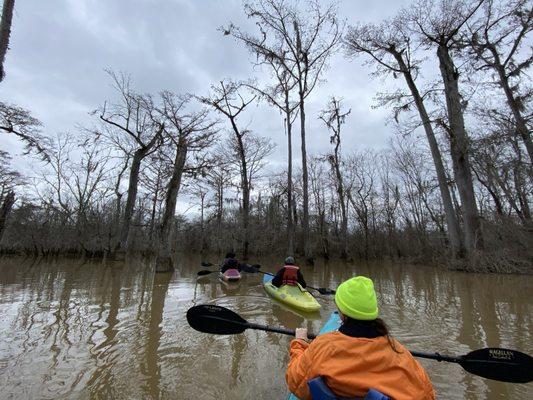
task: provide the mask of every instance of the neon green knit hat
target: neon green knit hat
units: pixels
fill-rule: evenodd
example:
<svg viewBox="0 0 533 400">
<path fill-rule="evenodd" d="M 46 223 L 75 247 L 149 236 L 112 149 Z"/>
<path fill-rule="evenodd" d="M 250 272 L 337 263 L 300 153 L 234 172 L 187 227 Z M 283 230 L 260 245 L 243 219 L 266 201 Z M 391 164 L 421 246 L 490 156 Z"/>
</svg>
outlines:
<svg viewBox="0 0 533 400">
<path fill-rule="evenodd" d="M 374 288 L 373 281 L 367 277 L 361 276 L 357 276 L 346 281 L 339 285 L 335 295 L 335 301 L 341 313 L 351 318 L 359 320 L 373 320 L 377 318 L 378 314 L 378 309 L 376 295 Z"/>
</svg>

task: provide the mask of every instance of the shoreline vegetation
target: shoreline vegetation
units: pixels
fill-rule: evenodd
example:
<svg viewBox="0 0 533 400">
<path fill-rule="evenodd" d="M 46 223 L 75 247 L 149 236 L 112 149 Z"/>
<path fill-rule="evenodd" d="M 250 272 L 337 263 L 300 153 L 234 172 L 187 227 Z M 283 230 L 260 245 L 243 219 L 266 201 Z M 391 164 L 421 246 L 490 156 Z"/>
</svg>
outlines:
<svg viewBox="0 0 533 400">
<path fill-rule="evenodd" d="M 24 176 L 12 166 L 10 153 L 0 149 L 0 254 L 39 257 L 63 256 L 122 259 L 128 254 L 140 254 L 155 260 L 158 271 L 172 271 L 179 253 L 222 254 L 232 248 L 242 260 L 265 255 L 294 255 L 310 265 L 318 258 L 352 261 L 391 260 L 439 266 L 470 272 L 533 274 L 533 224 L 530 207 L 533 194 L 533 158 L 530 66 L 533 62 L 526 40 L 533 28 L 533 12 L 527 0 L 485 1 L 481 0 L 417 1 L 382 23 L 364 24 L 344 19 L 335 6 L 316 1 L 295 3 L 279 0 L 244 1 L 244 14 L 255 23 L 257 31 L 246 31 L 232 23 L 219 29 L 220 40 L 230 40 L 246 48 L 260 78 L 245 81 L 223 80 L 206 89 L 207 95 L 161 91 L 155 94 L 138 93 L 129 74 L 107 71 L 117 96 L 104 100 L 92 113 L 93 125 L 67 134 L 44 134 L 42 124 L 27 109 L 0 100 L 0 134 L 13 135 L 36 157 L 37 176 Z M 351 116 L 350 104 L 335 94 L 323 101 L 324 109 L 315 115 L 308 108 L 317 85 L 326 85 L 332 55 L 339 53 L 368 67 L 369 77 L 380 77 L 388 91 L 376 94 L 375 106 L 390 109 L 391 139 L 386 149 L 343 151 L 343 144 L 354 138 L 344 125 Z M 251 130 L 257 101 L 279 110 L 279 128 L 284 130 L 287 142 L 286 167 L 268 165 L 277 144 L 272 139 Z M 0 56 L 0 79 L 9 79 L 9 71 L 4 72 L 14 1 L 3 11 Z M 308 154 L 307 143 L 320 135 L 329 137 L 330 146 L 318 154 Z M 195 212 L 178 212 L 178 200 L 189 199 Z M 293 165 L 294 139 L 298 139 L 300 165 Z M 320 120 L 321 129 L 310 129 L 309 119 Z"/>
<path fill-rule="evenodd" d="M 450 259 L 445 239 L 436 232 L 428 232 L 425 241 L 420 242 L 420 235 L 415 232 L 397 232 L 391 238 L 384 231 L 371 235 L 368 248 L 364 244 L 364 238 L 356 235 L 348 237 L 349 249 L 349 257 L 342 257 L 338 243 L 333 236 L 329 242 L 328 253 L 320 253 L 317 247 L 314 260 L 306 260 L 302 253 L 296 253 L 302 265 L 313 265 L 318 258 L 323 262 L 368 263 L 383 262 L 404 265 L 416 265 L 434 267 L 466 272 L 533 275 L 532 261 L 519 257 L 524 250 L 519 246 L 527 246 L 531 239 L 529 232 L 516 229 L 516 224 L 510 223 L 507 227 L 510 231 L 504 237 L 515 236 L 517 247 L 502 247 L 502 225 L 493 226 L 492 235 L 486 234 L 491 243 L 501 244 L 492 246 L 493 250 L 485 249 L 483 253 L 476 254 L 474 260 Z M 161 263 L 156 247 L 142 231 L 136 231 L 130 251 L 112 251 L 112 246 L 104 247 L 95 247 L 77 246 L 74 242 L 70 248 L 68 241 L 52 239 L 53 234 L 46 229 L 34 227 L 33 241 L 43 234 L 50 238 L 39 243 L 35 241 L 26 246 L 21 246 L 14 236 L 10 238 L 15 244 L 7 249 L 5 239 L 0 248 L 0 257 L 18 257 L 48 260 L 65 259 L 85 259 L 89 261 L 120 262 L 133 258 L 144 260 L 147 264 L 155 265 L 155 272 L 171 272 L 182 255 L 195 255 L 215 260 L 222 259 L 227 249 L 233 247 L 234 241 L 230 238 L 203 237 L 199 225 L 185 223 L 180 231 L 178 227 L 173 233 L 173 250 L 169 256 L 170 260 Z M 273 239 L 274 234 L 258 236 L 258 231 L 250 243 L 270 243 L 269 247 L 263 244 L 257 252 L 253 251 L 249 253 L 248 261 L 263 257 L 278 257 L 281 261 L 287 254 L 278 250 L 287 242 L 283 236 Z M 91 243 L 89 238 L 82 243 Z"/>
</svg>

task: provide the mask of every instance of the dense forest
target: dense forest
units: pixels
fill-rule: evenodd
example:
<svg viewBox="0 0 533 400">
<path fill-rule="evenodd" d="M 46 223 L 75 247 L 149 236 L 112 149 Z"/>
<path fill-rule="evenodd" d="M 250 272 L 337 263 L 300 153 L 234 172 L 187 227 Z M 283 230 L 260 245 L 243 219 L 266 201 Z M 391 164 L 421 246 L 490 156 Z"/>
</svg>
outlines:
<svg viewBox="0 0 533 400">
<path fill-rule="evenodd" d="M 257 72 L 270 80 L 226 80 L 212 84 L 208 95 L 169 92 L 143 93 L 136 89 L 134 76 L 111 70 L 107 71 L 117 96 L 102 100 L 92 112 L 94 125 L 58 135 L 49 131 L 27 110 L 2 97 L 0 104 L 0 132 L 15 136 L 26 145 L 26 155 L 39 163 L 40 176 L 26 176 L 18 171 L 6 149 L 0 151 L 0 243 L 2 253 L 35 256 L 65 255 L 118 258 L 130 253 L 157 258 L 160 270 L 170 269 L 179 252 L 223 253 L 233 248 L 241 257 L 296 254 L 311 263 L 318 257 L 352 260 L 391 259 L 445 266 L 470 271 L 529 273 L 533 271 L 533 226 L 530 207 L 533 194 L 533 158 L 530 67 L 533 60 L 530 35 L 533 25 L 532 2 L 527 0 L 417 0 L 394 17 L 377 24 L 364 24 L 344 18 L 333 4 L 316 1 L 257 0 L 243 2 L 244 11 L 256 28 L 253 32 L 229 22 L 218 30 L 221 37 L 247 49 Z M 387 149 L 343 151 L 349 132 L 344 131 L 352 106 L 333 92 L 318 115 L 307 113 L 308 97 L 334 73 L 328 64 L 333 54 L 342 54 L 354 63 L 367 65 L 369 79 L 388 81 L 394 90 L 376 93 L 374 106 L 389 109 L 391 138 Z M 279 129 L 285 131 L 286 143 L 278 143 L 250 129 L 258 101 L 279 111 Z M 9 79 L 9 69 L 4 72 L 15 0 L 5 0 L 2 12 L 0 44 L 0 79 Z M 317 154 L 309 154 L 307 144 L 317 135 L 329 135 L 330 147 Z M 286 150 L 286 165 L 276 170 L 269 166 L 269 155 Z M 181 213 L 177 207 L 180 198 L 194 199 L 195 208 Z M 320 132 L 308 130 L 309 120 L 319 118 L 323 128 Z"/>
</svg>

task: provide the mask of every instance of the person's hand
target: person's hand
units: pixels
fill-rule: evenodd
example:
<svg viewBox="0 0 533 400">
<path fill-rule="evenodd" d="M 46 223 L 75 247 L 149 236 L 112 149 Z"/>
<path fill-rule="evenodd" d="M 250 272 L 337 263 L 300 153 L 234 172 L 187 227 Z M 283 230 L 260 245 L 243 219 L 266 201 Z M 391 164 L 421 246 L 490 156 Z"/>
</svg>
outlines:
<svg viewBox="0 0 533 400">
<path fill-rule="evenodd" d="M 296 328 L 295 333 L 295 338 L 298 339 L 302 339 L 308 341 L 307 330 L 306 328 Z"/>
</svg>

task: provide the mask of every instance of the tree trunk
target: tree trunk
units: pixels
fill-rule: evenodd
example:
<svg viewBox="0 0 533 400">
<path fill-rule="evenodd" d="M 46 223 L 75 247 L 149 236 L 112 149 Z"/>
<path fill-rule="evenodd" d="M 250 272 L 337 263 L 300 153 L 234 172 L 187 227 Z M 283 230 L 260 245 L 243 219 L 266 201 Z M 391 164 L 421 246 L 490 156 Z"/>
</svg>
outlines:
<svg viewBox="0 0 533 400">
<path fill-rule="evenodd" d="M 338 196 L 341 209 L 341 228 L 340 232 L 341 244 L 341 259 L 347 259 L 348 252 L 347 249 L 347 217 L 346 202 L 344 192 L 344 188 L 343 181 L 340 169 L 340 159 L 339 155 L 340 139 L 340 123 L 338 123 L 338 134 L 337 143 L 335 148 L 334 159 L 334 169 L 336 177 L 337 189 Z"/>
<path fill-rule="evenodd" d="M 526 192 L 524 189 L 525 185 L 522 178 L 520 169 L 516 165 L 513 169 L 513 176 L 518 199 L 524 219 L 527 223 L 531 223 L 531 211 L 529 205 L 528 197 Z"/>
<path fill-rule="evenodd" d="M 289 105 L 289 99 L 288 92 L 286 92 L 285 99 L 285 109 L 287 129 L 288 151 L 288 159 L 287 182 L 287 234 L 288 238 L 287 255 L 292 256 L 294 255 L 294 240 L 295 232 L 292 212 L 293 208 L 293 195 L 292 172 L 292 130 L 291 115 Z"/>
<path fill-rule="evenodd" d="M 248 256 L 249 240 L 249 220 L 250 188 L 250 184 L 248 174 L 246 157 L 244 145 L 242 138 L 243 138 L 243 134 L 239 132 L 238 128 L 233 117 L 230 119 L 237 141 L 237 148 L 240 161 L 241 187 L 243 194 L 242 217 L 243 226 L 242 232 L 243 260 L 246 260 Z"/>
<path fill-rule="evenodd" d="M 347 230 L 348 223 L 345 197 L 344 196 L 344 190 L 343 185 L 342 178 L 340 174 L 339 166 L 337 164 L 336 169 L 338 184 L 338 192 L 341 209 L 341 258 L 346 259 L 348 255 Z"/>
<path fill-rule="evenodd" d="M 478 181 L 486 188 L 490 195 L 493 200 L 496 210 L 497 216 L 503 216 L 503 210 L 502 203 L 500 197 L 497 192 L 497 188 L 494 187 L 491 177 L 489 175 L 487 180 L 483 179 L 480 175 L 480 173 L 473 169 L 474 174 L 475 174 Z"/>
<path fill-rule="evenodd" d="M 300 104 L 299 108 L 300 112 L 301 142 L 302 170 L 302 176 L 303 180 L 302 184 L 303 192 L 303 214 L 302 221 L 303 235 L 304 255 L 308 262 L 312 260 L 312 252 L 310 236 L 309 215 L 309 205 L 308 182 L 307 156 L 306 153 L 305 124 L 304 93 L 301 91 L 299 92 L 300 98 Z"/>
<path fill-rule="evenodd" d="M 465 128 L 460 94 L 458 84 L 459 75 L 447 48 L 445 44 L 440 44 L 437 50 L 437 54 L 440 62 L 440 69 L 444 84 L 447 109 L 450 128 L 450 147 L 455 178 L 462 204 L 464 225 L 465 243 L 466 251 L 470 254 L 476 249 L 483 249 L 483 241 L 477 207 L 475 198 L 469 158 L 470 146 L 469 139 Z"/>
<path fill-rule="evenodd" d="M 206 249 L 205 230 L 205 218 L 204 214 L 205 204 L 205 199 L 206 193 L 202 192 L 200 193 L 201 203 L 201 212 L 200 217 L 201 215 L 200 224 L 200 232 L 201 236 L 200 245 L 200 252 L 203 254 L 205 247 Z"/>
<path fill-rule="evenodd" d="M 247 260 L 248 256 L 249 244 L 249 224 L 250 202 L 250 187 L 248 178 L 246 161 L 244 157 L 244 148 L 240 149 L 241 157 L 241 184 L 243 192 L 243 239 L 242 243 L 243 247 L 243 260 Z M 242 140 L 243 139 L 239 138 L 240 146 L 242 147 Z"/>
<path fill-rule="evenodd" d="M 218 192 L 217 215 L 217 251 L 221 253 L 223 248 L 222 243 L 222 221 L 223 217 L 224 195 L 224 186 L 223 181 L 221 176 L 217 188 Z"/>
<path fill-rule="evenodd" d="M 126 251 L 129 249 L 130 232 L 131 222 L 138 189 L 138 184 L 141 162 L 155 145 L 159 139 L 164 127 L 160 126 L 157 133 L 153 137 L 149 143 L 137 149 L 134 153 L 131 166 L 130 173 L 127 198 L 124 212 L 123 225 L 121 231 L 119 246 L 119 250 Z"/>
<path fill-rule="evenodd" d="M 4 79 L 5 75 L 4 63 L 9 44 L 14 6 L 15 0 L 4 0 L 2 11 L 2 16 L 0 24 L 0 82 Z"/>
<path fill-rule="evenodd" d="M 10 213 L 15 200 L 15 195 L 13 191 L 10 191 L 6 196 L 0 209 L 0 242 L 1 242 L 5 228 L 6 222 L 8 217 Z"/>
<path fill-rule="evenodd" d="M 161 227 L 161 232 L 157 271 L 162 272 L 173 270 L 170 257 L 171 251 L 171 229 L 176 207 L 178 194 L 180 189 L 182 176 L 187 156 L 187 145 L 181 137 L 176 150 L 172 176 L 168 184 L 165 202 L 165 210 L 163 216 Z"/>
<path fill-rule="evenodd" d="M 128 189 L 128 193 L 125 207 L 122 227 L 120 236 L 119 249 L 125 251 L 127 251 L 129 247 L 129 238 L 131 222 L 133 215 L 134 207 L 136 200 L 141 161 L 149 150 L 145 147 L 135 150 L 131 165 Z"/>
<path fill-rule="evenodd" d="M 513 91 L 510 86 L 508 77 L 505 72 L 505 69 L 501 62 L 500 57 L 494 46 L 487 46 L 493 55 L 494 59 L 494 68 L 497 71 L 500 85 L 504 91 L 509 106 L 514 116 L 518 135 L 520 136 L 524 143 L 529 156 L 530 161 L 533 165 L 533 144 L 529 130 L 528 130 L 526 121 L 522 115 L 520 110 L 520 106 L 513 93 Z"/>
<path fill-rule="evenodd" d="M 450 242 L 453 257 L 461 256 L 464 250 L 461 238 L 461 232 L 449 190 L 441 153 L 432 127 L 430 119 L 420 94 L 412 76 L 400 53 L 394 51 L 393 54 L 398 63 L 413 97 L 423 125 L 430 149 L 436 172 L 440 192 L 445 212 L 448 230 L 448 238 Z"/>
</svg>

